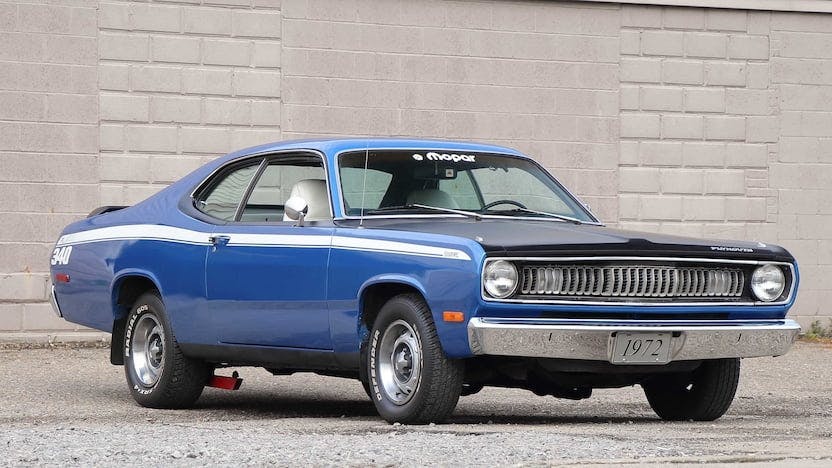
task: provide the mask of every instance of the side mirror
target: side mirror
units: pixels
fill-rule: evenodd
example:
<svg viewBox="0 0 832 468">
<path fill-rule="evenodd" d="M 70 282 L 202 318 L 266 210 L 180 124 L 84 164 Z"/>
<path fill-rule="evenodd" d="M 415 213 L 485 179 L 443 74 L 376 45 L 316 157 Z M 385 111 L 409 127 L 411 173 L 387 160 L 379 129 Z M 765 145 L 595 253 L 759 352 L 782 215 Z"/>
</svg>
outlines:
<svg viewBox="0 0 832 468">
<path fill-rule="evenodd" d="M 284 212 L 289 219 L 296 221 L 298 226 L 303 226 L 305 216 L 308 211 L 308 204 L 304 198 L 297 196 L 292 196 L 286 202 L 284 208 Z"/>
</svg>

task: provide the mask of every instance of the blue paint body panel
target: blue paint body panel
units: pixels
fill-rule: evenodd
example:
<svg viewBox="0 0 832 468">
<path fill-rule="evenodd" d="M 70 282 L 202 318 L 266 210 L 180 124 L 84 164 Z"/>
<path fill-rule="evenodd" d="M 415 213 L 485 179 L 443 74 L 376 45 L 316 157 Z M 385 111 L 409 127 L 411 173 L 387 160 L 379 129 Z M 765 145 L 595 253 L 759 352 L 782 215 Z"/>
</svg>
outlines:
<svg viewBox="0 0 832 468">
<path fill-rule="evenodd" d="M 423 295 L 432 312 L 445 353 L 452 358 L 471 357 L 467 333 L 467 320 L 474 317 L 530 318 L 543 317 L 550 312 L 627 314 L 698 313 L 724 313 L 730 318 L 783 318 L 795 300 L 776 306 L 677 306 L 657 307 L 521 304 L 499 303 L 482 300 L 480 275 L 487 252 L 483 245 L 469 237 L 430 232 L 344 222 L 337 179 L 337 156 L 342 152 L 368 149 L 402 149 L 494 153 L 526 157 L 514 150 L 490 145 L 441 141 L 397 139 L 298 140 L 259 146 L 228 154 L 200 168 L 136 206 L 82 220 L 65 227 L 63 237 L 122 226 L 145 226 L 146 234 L 73 242 L 69 262 L 52 266 L 51 273 L 69 273 L 71 282 L 55 284 L 57 301 L 66 320 L 108 332 L 127 311 L 115 303 L 124 278 L 143 277 L 155 284 L 162 296 L 179 343 L 224 347 L 244 346 L 304 350 L 356 356 L 367 331 L 362 325 L 360 311 L 362 292 L 373 285 L 394 283 L 409 286 Z M 295 227 L 289 222 L 266 225 L 213 223 L 193 217 L 184 209 L 193 190 L 220 167 L 239 158 L 279 152 L 309 152 L 324 156 L 335 222 Z M 309 245 L 258 245 L 254 243 L 235 245 L 234 239 L 241 234 L 271 236 L 316 236 Z M 457 252 L 449 256 L 372 248 L 379 241 Z M 449 324 L 440 318 L 443 310 L 464 311 L 466 322 Z M 189 239 L 157 231 L 156 227 L 178 228 L 190 234 Z M 209 239 L 220 234 L 233 239 L 226 244 L 213 245 Z M 779 250 L 780 259 L 792 256 Z"/>
</svg>

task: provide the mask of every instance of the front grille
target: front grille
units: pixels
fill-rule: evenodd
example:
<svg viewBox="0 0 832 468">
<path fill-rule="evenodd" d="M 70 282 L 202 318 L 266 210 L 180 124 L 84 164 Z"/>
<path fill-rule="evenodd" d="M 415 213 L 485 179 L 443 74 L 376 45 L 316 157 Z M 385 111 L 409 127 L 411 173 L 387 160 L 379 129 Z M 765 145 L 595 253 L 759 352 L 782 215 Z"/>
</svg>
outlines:
<svg viewBox="0 0 832 468">
<path fill-rule="evenodd" d="M 611 265 L 599 266 L 570 264 L 568 265 L 526 265 L 522 267 L 519 291 L 523 296 L 577 296 L 589 298 L 734 298 L 743 296 L 746 275 L 742 269 L 722 267 L 627 265 Z"/>
</svg>

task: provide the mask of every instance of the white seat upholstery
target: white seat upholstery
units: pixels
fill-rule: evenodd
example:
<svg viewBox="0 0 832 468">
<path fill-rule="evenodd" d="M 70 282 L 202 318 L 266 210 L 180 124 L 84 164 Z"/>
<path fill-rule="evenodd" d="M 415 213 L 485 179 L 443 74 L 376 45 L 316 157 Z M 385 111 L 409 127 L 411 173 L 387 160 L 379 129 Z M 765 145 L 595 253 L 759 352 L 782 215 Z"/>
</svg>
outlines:
<svg viewBox="0 0 832 468">
<path fill-rule="evenodd" d="M 308 210 L 304 220 L 312 221 L 327 220 L 331 218 L 327 190 L 325 181 L 321 179 L 304 179 L 299 181 L 292 187 L 289 198 L 296 196 L 303 198 L 307 202 Z M 285 213 L 283 219 L 285 221 L 292 221 Z"/>
<path fill-rule="evenodd" d="M 407 198 L 407 204 L 420 204 L 430 206 L 453 209 L 459 209 L 458 205 L 451 195 L 441 190 L 435 189 L 424 189 L 422 190 L 417 190 L 410 193 Z"/>
</svg>

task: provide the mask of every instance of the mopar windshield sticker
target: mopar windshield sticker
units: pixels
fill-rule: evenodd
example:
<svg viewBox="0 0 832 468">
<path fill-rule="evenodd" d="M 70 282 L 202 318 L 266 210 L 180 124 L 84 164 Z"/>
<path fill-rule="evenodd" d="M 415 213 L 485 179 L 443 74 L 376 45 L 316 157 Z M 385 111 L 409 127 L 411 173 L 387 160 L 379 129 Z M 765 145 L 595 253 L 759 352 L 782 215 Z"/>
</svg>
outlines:
<svg viewBox="0 0 832 468">
<path fill-rule="evenodd" d="M 470 163 L 476 162 L 474 155 L 456 154 L 429 152 L 424 155 L 415 152 L 412 156 L 415 161 L 422 161 L 426 160 L 431 161 L 471 162 Z"/>
</svg>

